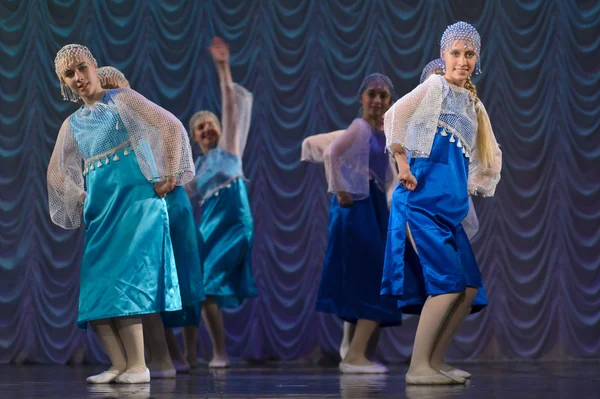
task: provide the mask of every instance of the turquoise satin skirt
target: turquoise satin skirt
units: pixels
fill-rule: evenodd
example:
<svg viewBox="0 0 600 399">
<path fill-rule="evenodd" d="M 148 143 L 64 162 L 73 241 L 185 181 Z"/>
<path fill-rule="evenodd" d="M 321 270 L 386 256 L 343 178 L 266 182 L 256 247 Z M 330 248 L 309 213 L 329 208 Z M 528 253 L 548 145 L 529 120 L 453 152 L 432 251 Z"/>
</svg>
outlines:
<svg viewBox="0 0 600 399">
<path fill-rule="evenodd" d="M 147 181 L 141 172 L 135 155 L 132 151 L 126 156 L 122 150 L 117 153 L 120 160 L 116 161 L 111 158 L 109 163 L 90 171 L 86 176 L 87 197 L 84 204 L 85 241 L 80 276 L 80 289 L 78 323 L 84 329 L 87 321 L 124 316 L 179 310 L 182 306 L 176 268 L 169 231 L 169 219 L 165 200 L 156 196 L 153 185 Z"/>
<path fill-rule="evenodd" d="M 200 252 L 204 271 L 204 289 L 206 296 L 213 296 L 217 304 L 223 308 L 240 306 L 246 298 L 258 296 L 252 269 L 253 222 L 246 185 L 244 179 L 237 179 L 228 187 L 223 188 L 204 201 L 202 205 L 202 216 L 198 227 Z"/>
<path fill-rule="evenodd" d="M 481 276 L 469 241 L 461 223 L 468 213 L 469 207 L 467 187 L 469 160 L 462 154 L 462 148 L 457 146 L 457 142 L 450 141 L 451 135 L 441 136 L 441 127 L 435 137 L 430 157 L 409 159 L 411 170 L 418 183 L 416 189 L 412 192 L 398 184 L 393 194 L 386 247 L 385 263 L 382 282 L 381 294 L 395 297 L 398 301 L 398 307 L 405 313 L 420 313 L 428 296 L 464 291 L 466 287 L 478 287 L 478 293 L 473 304 L 473 312 L 479 311 L 488 304 Z M 417 248 L 418 256 L 413 249 L 406 232 L 407 223 Z"/>
<path fill-rule="evenodd" d="M 199 250 L 197 233 L 191 203 L 184 188 L 179 186 L 166 196 L 166 200 L 169 218 L 170 237 L 173 246 L 183 310 L 163 313 L 161 317 L 166 328 L 189 326 L 198 326 L 201 318 L 198 304 L 205 299 L 203 274 Z"/>
<path fill-rule="evenodd" d="M 385 195 L 371 179 L 369 198 L 354 202 L 351 208 L 342 208 L 339 204 L 336 196 L 333 196 L 330 207 L 327 248 L 316 305 L 316 311 L 334 314 L 344 320 L 355 324 L 359 318 L 379 322 L 381 327 L 400 325 L 402 321 L 402 314 L 398 309 L 394 299 L 380 295 L 389 212 Z"/>
</svg>

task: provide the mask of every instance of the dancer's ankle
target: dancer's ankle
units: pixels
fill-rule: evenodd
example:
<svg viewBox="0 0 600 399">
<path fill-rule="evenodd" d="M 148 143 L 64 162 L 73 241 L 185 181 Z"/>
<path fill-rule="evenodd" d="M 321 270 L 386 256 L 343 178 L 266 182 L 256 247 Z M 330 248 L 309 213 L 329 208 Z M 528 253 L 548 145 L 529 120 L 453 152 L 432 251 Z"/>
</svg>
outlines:
<svg viewBox="0 0 600 399">
<path fill-rule="evenodd" d="M 431 368 L 442 371 L 447 372 L 454 370 L 455 368 L 449 365 L 442 361 L 443 362 L 437 361 L 432 361 L 430 365 L 431 365 Z"/>
<path fill-rule="evenodd" d="M 439 371 L 431 365 L 430 364 L 426 364 L 422 363 L 424 364 L 411 364 L 408 369 L 407 374 L 417 376 L 421 376 L 434 375 L 439 374 Z"/>
<path fill-rule="evenodd" d="M 112 373 L 119 374 L 123 373 L 127 368 L 126 364 L 125 363 L 123 364 L 112 364 L 110 368 L 106 371 Z"/>
<path fill-rule="evenodd" d="M 213 355 L 212 360 L 215 361 L 215 360 L 220 361 L 227 361 L 228 359 L 228 353 L 226 352 L 218 353 L 220 352 L 214 352 Z"/>
<path fill-rule="evenodd" d="M 127 367 L 126 372 L 131 373 L 143 373 L 145 372 L 147 368 L 146 364 L 134 364 L 136 365 L 131 365 Z"/>
<path fill-rule="evenodd" d="M 346 356 L 342 361 L 342 363 L 346 364 L 357 365 L 370 365 L 375 364 L 372 362 L 363 355 L 357 355 L 351 352 L 349 352 Z"/>
</svg>

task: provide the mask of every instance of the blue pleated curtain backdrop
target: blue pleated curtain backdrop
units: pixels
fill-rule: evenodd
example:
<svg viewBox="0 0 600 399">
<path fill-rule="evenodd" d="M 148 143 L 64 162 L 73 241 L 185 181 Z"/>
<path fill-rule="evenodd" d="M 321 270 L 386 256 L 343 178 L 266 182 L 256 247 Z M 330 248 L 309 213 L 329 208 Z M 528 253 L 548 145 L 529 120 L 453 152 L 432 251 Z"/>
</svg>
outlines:
<svg viewBox="0 0 600 399">
<path fill-rule="evenodd" d="M 103 0 L 1 0 L 0 5 L 0 105 L 1 111 L 0 160 L 0 362 L 21 361 L 57 363 L 106 360 L 96 337 L 76 329 L 79 268 L 84 231 L 65 231 L 50 223 L 47 204 L 46 169 L 61 122 L 78 107 L 61 99 L 53 62 L 57 50 L 67 43 L 80 43 L 89 46 L 100 65 L 112 65 L 122 70 L 137 91 L 174 113 L 186 125 L 193 112 L 205 108 L 220 114 L 218 78 L 207 49 L 213 35 L 222 36 L 230 45 L 233 78 L 255 94 L 253 121 L 244 159 L 256 229 L 253 263 L 260 297 L 226 313 L 227 346 L 233 357 L 295 359 L 322 353 L 334 357 L 342 335 L 340 320 L 314 311 L 326 243 L 329 198 L 322 166 L 300 163 L 301 141 L 307 136 L 346 127 L 358 113 L 357 92 L 363 76 L 378 71 L 390 76 L 400 97 L 416 86 L 424 64 L 438 56 L 440 36 L 447 25 L 461 19 L 471 23 L 481 32 L 483 74 L 475 80 L 504 153 L 504 166 L 496 197 L 475 202 L 482 227 L 473 244 L 485 280 L 490 305 L 484 312 L 470 317 L 456 338 L 450 356 L 460 359 L 569 358 L 597 358 L 600 354 L 599 195 L 600 51 L 600 4 L 596 1 L 550 0 L 515 1 L 283 0 L 125 1 Z M 390 362 L 406 361 L 410 355 L 417 319 L 409 316 L 402 327 L 384 330 L 378 352 L 379 359 Z M 210 341 L 201 327 L 200 355 L 210 356 Z"/>
</svg>

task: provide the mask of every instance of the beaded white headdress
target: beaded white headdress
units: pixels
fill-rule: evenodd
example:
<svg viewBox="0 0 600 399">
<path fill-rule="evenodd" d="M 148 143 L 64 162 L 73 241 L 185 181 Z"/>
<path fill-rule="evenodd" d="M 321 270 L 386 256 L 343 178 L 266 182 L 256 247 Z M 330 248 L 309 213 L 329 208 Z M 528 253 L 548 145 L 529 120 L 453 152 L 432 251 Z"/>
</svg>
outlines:
<svg viewBox="0 0 600 399">
<path fill-rule="evenodd" d="M 390 78 L 385 75 L 378 73 L 372 73 L 364 78 L 359 89 L 358 95 L 360 99 L 360 97 L 365 90 L 367 89 L 370 84 L 375 83 L 382 84 L 390 90 L 390 94 L 394 97 L 394 87 L 392 82 Z"/>
<path fill-rule="evenodd" d="M 447 27 L 442 36 L 440 45 L 441 53 L 452 48 L 455 42 L 463 40 L 466 48 L 471 48 L 478 55 L 478 60 L 475 69 L 475 74 L 481 74 L 481 39 L 479 34 L 473 26 L 463 21 L 460 21 Z"/>
<path fill-rule="evenodd" d="M 420 81 L 421 85 L 430 75 L 435 74 L 443 74 L 445 67 L 445 63 L 443 59 L 439 58 L 428 63 L 423 70 L 421 76 Z"/>
<path fill-rule="evenodd" d="M 60 49 L 57 54 L 55 60 L 55 72 L 60 81 L 61 87 L 61 92 L 64 100 L 68 100 L 74 102 L 78 102 L 81 100 L 80 96 L 73 92 L 63 81 L 62 76 L 68 65 L 76 61 L 83 60 L 89 61 L 93 66 L 97 67 L 97 62 L 88 48 L 85 46 L 77 44 L 69 44 Z"/>
</svg>

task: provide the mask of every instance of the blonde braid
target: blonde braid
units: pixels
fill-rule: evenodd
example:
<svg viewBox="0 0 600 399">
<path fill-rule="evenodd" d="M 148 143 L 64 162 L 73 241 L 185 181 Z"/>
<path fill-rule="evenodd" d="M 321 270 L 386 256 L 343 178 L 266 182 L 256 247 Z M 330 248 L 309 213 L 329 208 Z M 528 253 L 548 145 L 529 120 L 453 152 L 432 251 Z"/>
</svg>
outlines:
<svg viewBox="0 0 600 399">
<path fill-rule="evenodd" d="M 482 113 L 477 105 L 480 101 L 477 95 L 476 85 L 474 85 L 469 77 L 466 81 L 464 88 L 468 90 L 473 96 L 475 103 L 478 122 L 476 140 L 476 149 L 478 158 L 484 168 L 488 168 L 490 166 L 493 155 L 493 147 L 491 139 L 491 134 L 486 127 L 488 122 L 483 120 Z"/>
<path fill-rule="evenodd" d="M 472 82 L 470 78 L 471 77 L 468 77 L 464 86 L 464 88 L 471 92 L 472 96 L 474 97 L 475 103 L 478 103 L 479 101 L 479 97 L 478 99 L 476 87 Z"/>
</svg>

